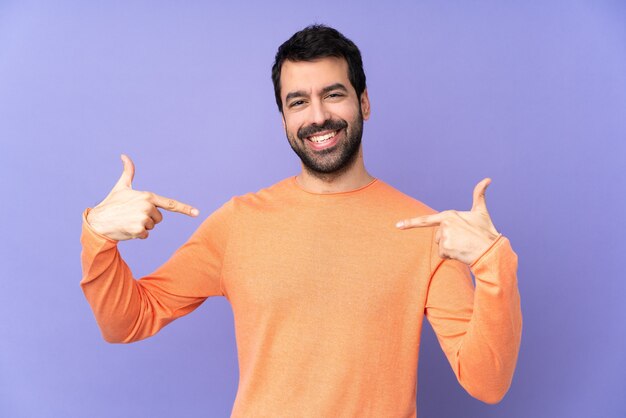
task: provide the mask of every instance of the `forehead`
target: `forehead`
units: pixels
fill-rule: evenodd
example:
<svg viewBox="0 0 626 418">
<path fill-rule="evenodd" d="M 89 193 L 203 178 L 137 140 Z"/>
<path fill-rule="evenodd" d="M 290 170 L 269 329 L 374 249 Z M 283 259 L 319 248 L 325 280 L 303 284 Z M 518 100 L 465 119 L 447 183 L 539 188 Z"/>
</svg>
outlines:
<svg viewBox="0 0 626 418">
<path fill-rule="evenodd" d="M 296 91 L 300 91 L 315 92 L 325 87 L 337 83 L 343 83 L 347 88 L 351 88 L 348 75 L 348 66 L 345 58 L 330 57 L 326 57 L 312 61 L 285 61 L 282 66 L 280 79 L 281 83 L 281 97 L 284 99 L 289 92 Z"/>
</svg>

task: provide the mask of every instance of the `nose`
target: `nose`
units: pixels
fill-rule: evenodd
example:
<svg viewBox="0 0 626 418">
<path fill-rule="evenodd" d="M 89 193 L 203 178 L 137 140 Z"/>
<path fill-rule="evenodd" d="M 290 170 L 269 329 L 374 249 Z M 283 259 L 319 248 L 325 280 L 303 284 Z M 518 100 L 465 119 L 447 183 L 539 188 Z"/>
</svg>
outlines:
<svg viewBox="0 0 626 418">
<path fill-rule="evenodd" d="M 324 122 L 330 118 L 330 115 L 324 104 L 321 100 L 312 100 L 310 108 L 309 106 L 310 112 L 310 123 L 313 124 L 320 125 L 324 124 Z"/>
</svg>

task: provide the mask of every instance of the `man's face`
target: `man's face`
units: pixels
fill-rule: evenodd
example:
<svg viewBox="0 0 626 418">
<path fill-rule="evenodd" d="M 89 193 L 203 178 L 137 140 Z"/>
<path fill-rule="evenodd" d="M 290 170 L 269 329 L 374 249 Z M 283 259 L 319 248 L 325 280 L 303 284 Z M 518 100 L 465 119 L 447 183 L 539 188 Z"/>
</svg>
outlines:
<svg viewBox="0 0 626 418">
<path fill-rule="evenodd" d="M 329 57 L 310 62 L 302 62 L 284 61 L 281 71 L 281 97 L 283 105 L 283 122 L 287 137 L 292 148 L 312 174 L 323 174 L 338 173 L 349 168 L 355 160 L 360 150 L 363 121 L 369 118 L 369 102 L 366 90 L 359 101 L 348 77 L 348 67 L 346 59 Z"/>
</svg>

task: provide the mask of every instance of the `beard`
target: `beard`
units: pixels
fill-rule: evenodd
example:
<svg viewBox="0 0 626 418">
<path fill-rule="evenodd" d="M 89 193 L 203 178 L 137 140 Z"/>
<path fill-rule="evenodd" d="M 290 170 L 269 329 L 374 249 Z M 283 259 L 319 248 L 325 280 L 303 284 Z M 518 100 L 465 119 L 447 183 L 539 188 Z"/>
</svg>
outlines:
<svg viewBox="0 0 626 418">
<path fill-rule="evenodd" d="M 287 132 L 287 137 L 291 147 L 298 156 L 309 173 L 319 178 L 326 178 L 330 175 L 336 176 L 346 171 L 350 168 L 357 158 L 360 148 L 362 136 L 363 120 L 361 109 L 359 113 L 353 121 L 349 124 L 343 119 L 329 119 L 320 125 L 315 124 L 306 126 L 299 129 L 297 133 L 297 138 Z M 306 145 L 306 138 L 317 133 L 330 130 L 337 131 L 337 135 L 341 135 L 343 129 L 345 138 L 333 147 L 321 150 L 313 150 Z"/>
</svg>

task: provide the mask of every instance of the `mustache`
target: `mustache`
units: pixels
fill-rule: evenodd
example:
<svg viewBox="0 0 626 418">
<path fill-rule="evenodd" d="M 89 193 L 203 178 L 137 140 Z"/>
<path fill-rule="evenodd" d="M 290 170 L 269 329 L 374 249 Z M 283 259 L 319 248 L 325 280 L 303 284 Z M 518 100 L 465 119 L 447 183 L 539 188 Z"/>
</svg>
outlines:
<svg viewBox="0 0 626 418">
<path fill-rule="evenodd" d="M 320 132 L 331 130 L 336 131 L 347 127 L 347 122 L 343 120 L 338 120 L 328 119 L 321 125 L 314 124 L 303 127 L 299 129 L 297 133 L 298 137 L 302 140 L 308 137 L 316 134 Z"/>
</svg>

